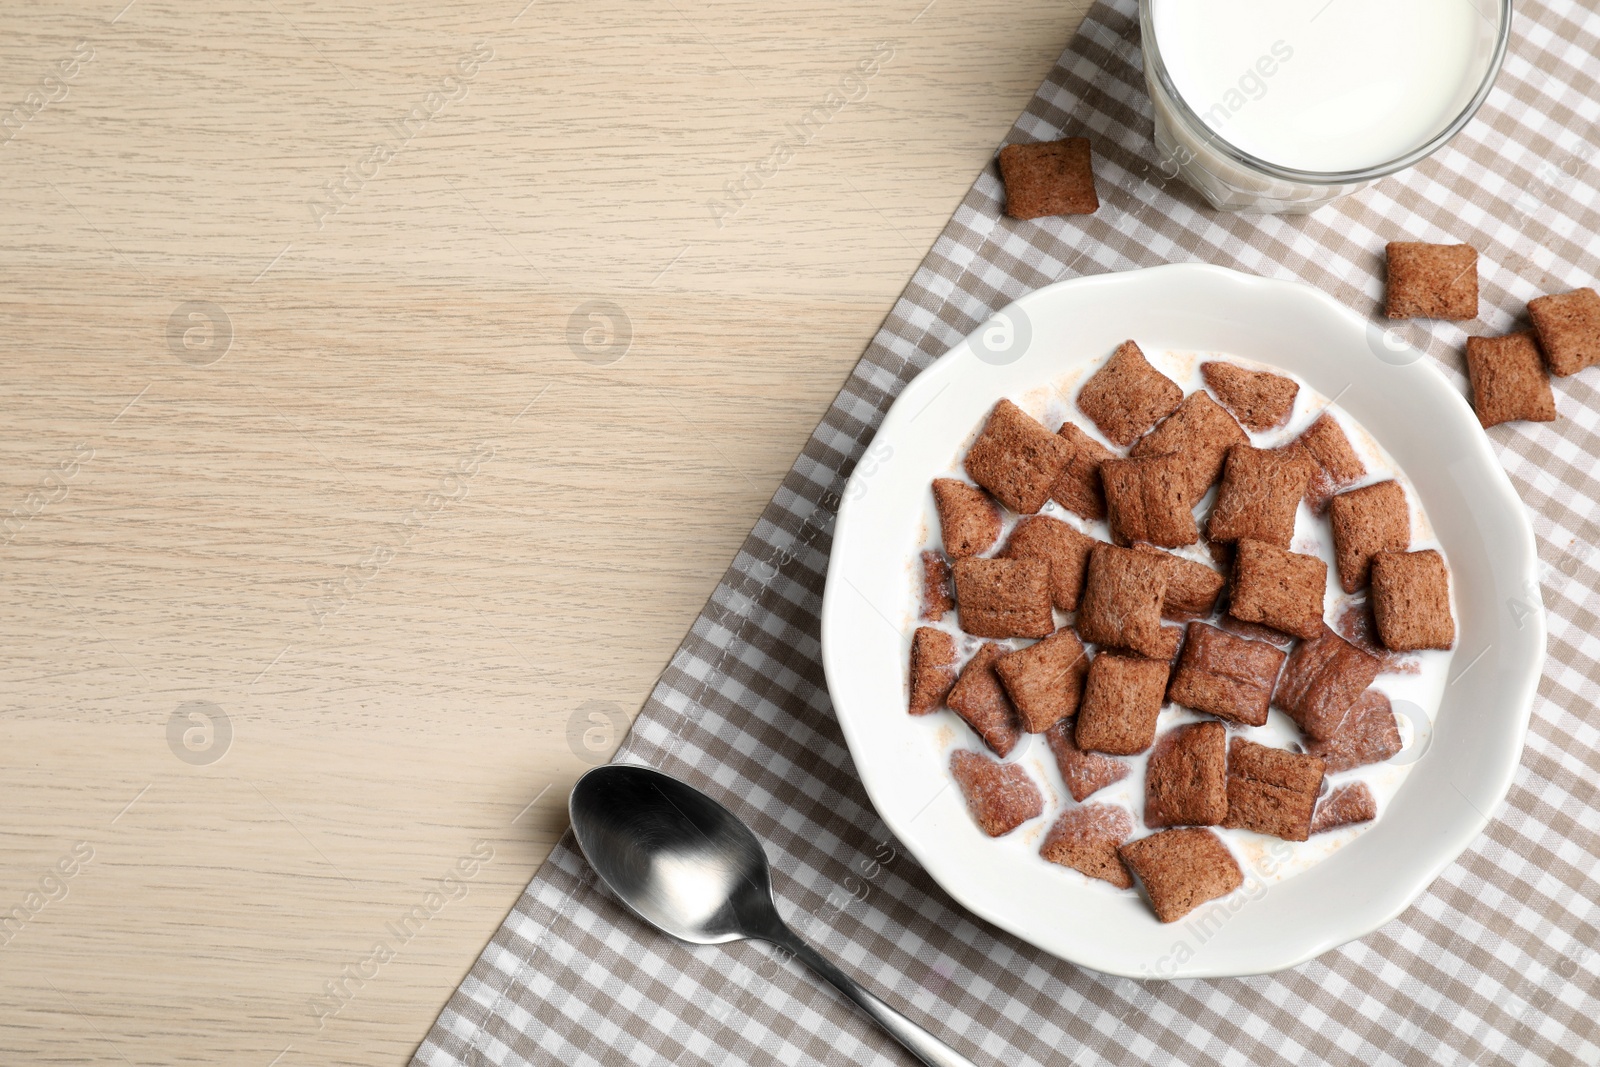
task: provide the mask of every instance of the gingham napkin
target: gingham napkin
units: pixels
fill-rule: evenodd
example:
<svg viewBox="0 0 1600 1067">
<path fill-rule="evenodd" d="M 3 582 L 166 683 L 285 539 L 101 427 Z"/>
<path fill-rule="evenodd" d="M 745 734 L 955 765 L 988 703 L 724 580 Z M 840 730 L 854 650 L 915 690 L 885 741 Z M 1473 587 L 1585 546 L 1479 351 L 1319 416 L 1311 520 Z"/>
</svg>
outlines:
<svg viewBox="0 0 1600 1067">
<path fill-rule="evenodd" d="M 780 911 L 869 988 L 979 1064 L 1599 1063 L 1600 735 L 1592 708 L 1600 681 L 1600 460 L 1600 369 L 1556 382 L 1558 421 L 1500 425 L 1489 433 L 1536 525 L 1549 619 L 1549 655 L 1516 783 L 1488 829 L 1405 915 L 1369 936 L 1288 972 L 1249 979 L 1138 982 L 1106 977 L 1060 961 L 965 914 L 889 836 L 861 788 L 829 703 L 819 658 L 818 618 L 838 497 L 891 401 L 909 379 L 1010 300 L 1063 277 L 1194 260 L 1306 282 L 1371 315 L 1382 300 L 1381 249 L 1391 238 L 1469 242 L 1481 251 L 1482 316 L 1475 324 L 1432 323 L 1418 339 L 1461 385 L 1463 337 L 1512 329 L 1530 297 L 1595 283 L 1599 275 L 1600 13 L 1568 0 L 1521 6 L 1503 71 L 1482 112 L 1452 144 L 1419 167 L 1305 217 L 1219 215 L 1161 171 L 1139 59 L 1136 0 L 1100 0 L 1007 140 L 1091 137 L 1103 207 L 1093 218 L 1004 219 L 995 168 L 980 176 L 817 428 L 657 685 L 618 758 L 649 764 L 698 784 L 749 821 L 773 860 Z M 531 883 L 416 1052 L 417 1064 L 911 1064 L 910 1058 L 818 981 L 756 944 L 689 948 L 642 925 L 598 884 L 568 834 Z"/>
</svg>

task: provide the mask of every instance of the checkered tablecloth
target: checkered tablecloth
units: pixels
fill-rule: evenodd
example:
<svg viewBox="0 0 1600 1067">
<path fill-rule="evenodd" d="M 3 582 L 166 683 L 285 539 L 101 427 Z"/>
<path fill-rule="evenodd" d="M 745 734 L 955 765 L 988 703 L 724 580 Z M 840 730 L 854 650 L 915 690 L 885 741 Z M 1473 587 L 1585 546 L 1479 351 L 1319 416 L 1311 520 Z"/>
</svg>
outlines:
<svg viewBox="0 0 1600 1067">
<path fill-rule="evenodd" d="M 1001 217 L 1001 186 L 992 165 L 978 179 L 799 456 L 656 687 L 618 758 L 646 763 L 702 786 L 749 821 L 773 858 L 780 911 L 868 987 L 979 1064 L 1531 1064 L 1600 1062 L 1600 787 L 1600 664 L 1600 367 L 1556 382 L 1558 421 L 1499 425 L 1489 433 L 1536 526 L 1549 619 L 1549 655 L 1516 783 L 1488 829 L 1407 913 L 1371 935 L 1282 974 L 1245 979 L 1136 982 L 1103 976 L 1060 961 L 965 914 L 890 837 L 864 794 L 832 712 L 819 659 L 818 619 L 838 494 L 893 398 L 912 377 L 1007 302 L 1060 278 L 1194 260 L 1310 283 L 1373 315 L 1382 297 L 1382 248 L 1389 239 L 1469 242 L 1481 251 L 1482 313 L 1477 323 L 1429 323 L 1417 339 L 1464 388 L 1460 351 L 1466 333 L 1502 333 L 1520 322 L 1529 297 L 1595 283 L 1600 273 L 1600 14 L 1572 0 L 1521 5 L 1502 75 L 1477 120 L 1425 164 L 1304 217 L 1214 213 L 1158 166 L 1139 55 L 1136 0 L 1100 0 L 1007 139 L 1092 138 L 1103 208 L 1094 216 L 1021 222 Z M 568 835 L 528 887 L 415 1054 L 422 1065 L 909 1064 L 912 1060 L 822 984 L 762 946 L 687 947 L 646 928 L 600 887 Z"/>
</svg>

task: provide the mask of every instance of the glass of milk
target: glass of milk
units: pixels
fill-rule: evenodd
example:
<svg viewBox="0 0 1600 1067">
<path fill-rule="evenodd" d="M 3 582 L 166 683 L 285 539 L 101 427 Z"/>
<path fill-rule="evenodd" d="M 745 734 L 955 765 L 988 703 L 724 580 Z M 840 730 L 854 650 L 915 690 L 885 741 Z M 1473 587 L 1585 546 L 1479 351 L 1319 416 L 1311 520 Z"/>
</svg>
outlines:
<svg viewBox="0 0 1600 1067">
<path fill-rule="evenodd" d="M 1140 0 L 1143 62 L 1154 109 L 1155 137 L 1167 174 L 1181 177 L 1221 210 L 1303 213 L 1428 157 L 1468 123 L 1491 89 L 1506 50 L 1512 11 L 1512 0 Z"/>
</svg>

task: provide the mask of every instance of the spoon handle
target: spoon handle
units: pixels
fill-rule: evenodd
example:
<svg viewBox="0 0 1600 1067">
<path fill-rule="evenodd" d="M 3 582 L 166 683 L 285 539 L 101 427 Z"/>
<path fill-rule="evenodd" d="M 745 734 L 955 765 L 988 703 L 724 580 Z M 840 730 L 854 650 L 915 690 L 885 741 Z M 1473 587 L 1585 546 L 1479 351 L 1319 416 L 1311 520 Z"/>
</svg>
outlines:
<svg viewBox="0 0 1600 1067">
<path fill-rule="evenodd" d="M 905 1047 L 930 1067 L 976 1067 L 973 1063 L 867 991 L 786 927 L 782 935 L 765 938 L 778 947 L 792 954 L 840 991 Z"/>
</svg>

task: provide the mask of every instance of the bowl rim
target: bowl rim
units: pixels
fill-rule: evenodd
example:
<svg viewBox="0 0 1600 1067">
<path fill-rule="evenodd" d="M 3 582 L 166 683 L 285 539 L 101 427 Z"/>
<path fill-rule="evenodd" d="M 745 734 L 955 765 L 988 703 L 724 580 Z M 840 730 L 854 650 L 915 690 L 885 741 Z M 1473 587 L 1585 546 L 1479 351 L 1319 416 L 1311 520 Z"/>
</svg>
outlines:
<svg viewBox="0 0 1600 1067">
<path fill-rule="evenodd" d="M 1248 969 L 1199 966 L 1164 975 L 1117 966 L 1116 961 L 1077 959 L 1046 946 L 1010 913 L 967 898 L 951 888 L 918 848 L 908 826 L 880 796 L 885 784 L 872 760 L 862 758 L 861 727 L 850 714 L 840 714 L 835 679 L 840 677 L 839 652 L 829 633 L 845 601 L 841 583 L 833 581 L 835 563 L 862 494 L 851 491 L 872 473 L 859 465 L 848 481 L 837 512 L 820 620 L 821 658 L 830 696 L 854 764 L 878 816 L 956 904 L 997 927 L 1068 962 L 1104 973 L 1141 980 L 1234 977 L 1271 973 L 1292 968 L 1341 945 L 1363 938 L 1405 912 L 1491 823 L 1490 812 L 1505 800 L 1518 770 L 1546 653 L 1547 629 L 1539 587 L 1536 542 L 1527 511 L 1484 433 L 1472 435 L 1473 447 L 1499 499 L 1494 504 L 1511 508 L 1516 519 L 1515 567 L 1532 602 L 1525 620 L 1532 623 L 1535 649 L 1515 682 L 1515 743 L 1505 749 L 1484 791 L 1493 801 L 1481 807 L 1468 801 L 1476 815 L 1453 824 L 1429 860 L 1400 874 L 1383 891 L 1371 894 L 1386 903 L 1351 915 L 1351 923 L 1305 940 L 1302 948 L 1264 966 Z M 999 315 L 1049 300 L 1062 291 L 1188 281 L 1238 286 L 1275 297 L 1315 301 L 1369 335 L 1375 325 L 1324 292 L 1302 282 L 1258 276 L 1210 264 L 1182 263 L 1078 277 L 1041 287 L 997 310 L 903 387 L 865 448 L 905 413 L 904 401 L 919 399 L 915 384 L 940 365 L 972 351 L 972 339 Z M 1438 366 L 1407 345 L 1425 380 L 1477 424 L 1471 408 Z"/>
</svg>

